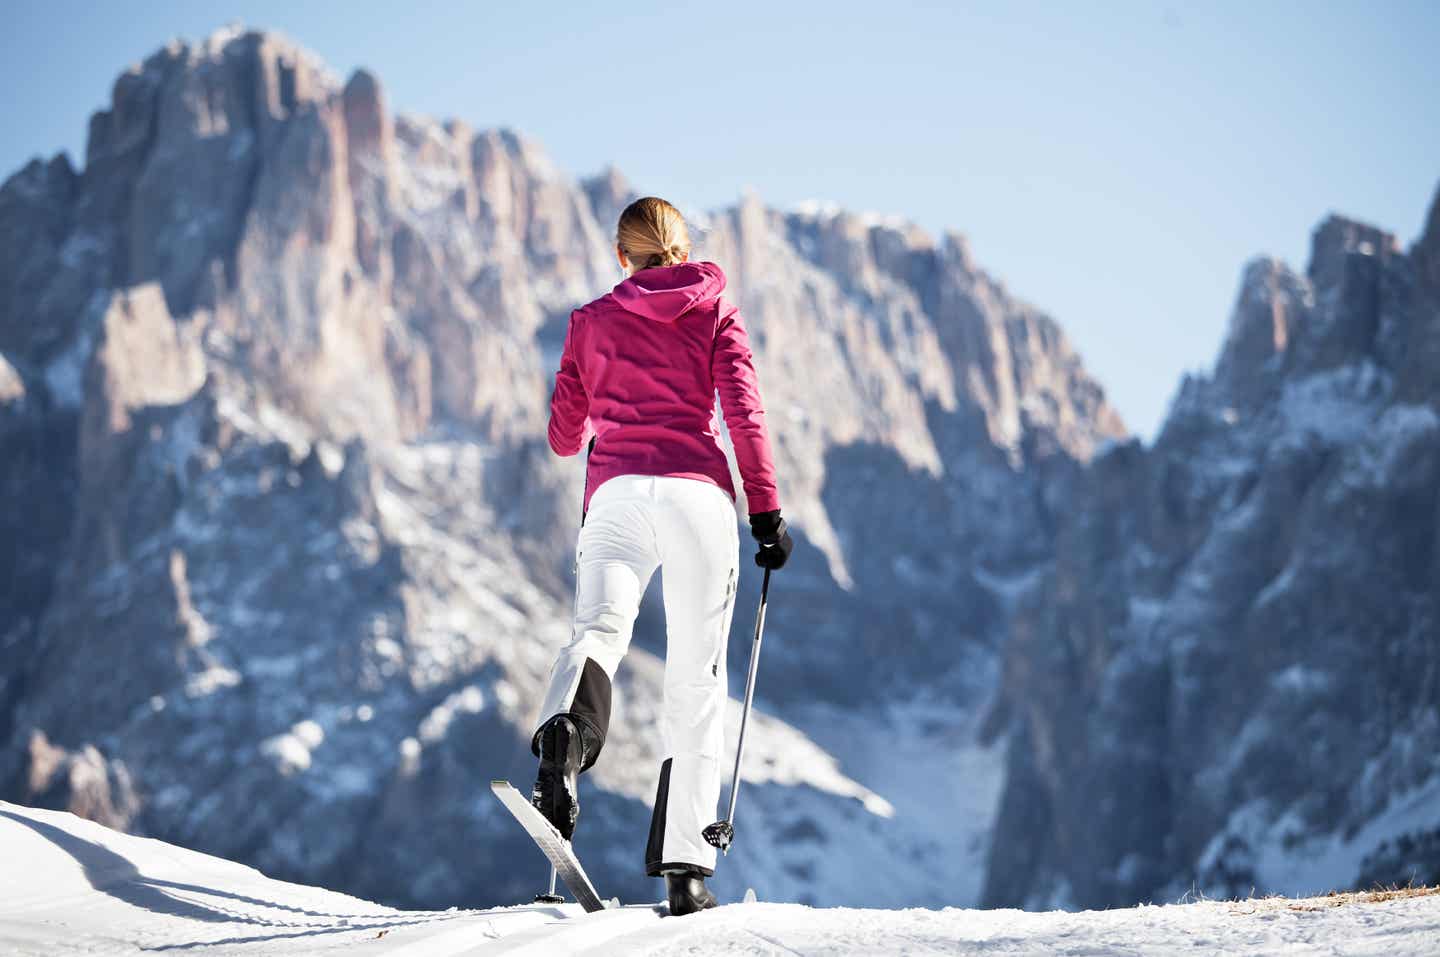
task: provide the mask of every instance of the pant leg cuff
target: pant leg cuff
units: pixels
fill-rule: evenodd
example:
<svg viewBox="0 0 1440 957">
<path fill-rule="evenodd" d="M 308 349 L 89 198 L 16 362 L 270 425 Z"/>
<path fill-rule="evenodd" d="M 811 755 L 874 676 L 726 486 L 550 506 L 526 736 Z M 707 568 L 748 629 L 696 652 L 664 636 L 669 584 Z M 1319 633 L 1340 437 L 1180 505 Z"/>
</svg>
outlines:
<svg viewBox="0 0 1440 957">
<path fill-rule="evenodd" d="M 660 877 L 668 870 L 689 870 L 699 872 L 702 876 L 707 878 L 713 876 L 714 869 L 700 864 L 689 862 L 647 862 L 647 877 Z"/>
<path fill-rule="evenodd" d="M 594 765 L 603 747 L 605 736 L 587 715 L 572 711 L 556 713 L 541 723 L 532 736 L 531 745 L 532 754 L 537 758 L 541 757 L 540 746 L 541 734 L 550 721 L 557 717 L 565 717 L 575 724 L 580 732 L 585 758 L 580 772 L 588 770 Z"/>
</svg>

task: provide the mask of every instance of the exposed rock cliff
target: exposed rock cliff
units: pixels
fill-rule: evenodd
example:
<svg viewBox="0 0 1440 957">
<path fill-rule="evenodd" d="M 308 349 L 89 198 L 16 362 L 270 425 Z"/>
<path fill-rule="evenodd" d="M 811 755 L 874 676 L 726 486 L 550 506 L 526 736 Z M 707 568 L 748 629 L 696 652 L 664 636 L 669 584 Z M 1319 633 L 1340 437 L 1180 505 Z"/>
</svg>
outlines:
<svg viewBox="0 0 1440 957">
<path fill-rule="evenodd" d="M 1265 259 L 1246 268 L 1228 337 L 1212 375 L 1186 380 L 1153 449 L 1121 445 L 1092 464 L 1060 517 L 1054 567 L 1018 614 L 1005 655 L 1004 702 L 1017 727 L 986 894 L 989 904 L 1065 903 L 1093 907 L 1175 897 L 1191 889 L 1218 896 L 1251 891 L 1317 892 L 1365 881 L 1435 881 L 1440 872 L 1434 836 L 1440 826 L 1440 381 L 1436 378 L 1440 304 L 1434 289 L 1439 197 L 1425 235 L 1408 254 L 1382 230 L 1332 215 L 1316 229 L 1306 275 Z"/>
</svg>

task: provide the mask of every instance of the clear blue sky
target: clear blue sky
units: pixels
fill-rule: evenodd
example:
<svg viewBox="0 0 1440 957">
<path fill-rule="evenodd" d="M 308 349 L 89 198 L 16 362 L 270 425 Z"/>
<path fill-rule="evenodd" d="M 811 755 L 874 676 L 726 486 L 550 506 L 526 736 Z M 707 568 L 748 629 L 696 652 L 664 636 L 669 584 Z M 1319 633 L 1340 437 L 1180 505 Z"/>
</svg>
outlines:
<svg viewBox="0 0 1440 957">
<path fill-rule="evenodd" d="M 580 176 L 613 162 L 640 188 L 697 209 L 728 205 L 748 186 L 781 208 L 809 198 L 908 217 L 934 232 L 951 227 L 968 235 L 978 262 L 1061 321 L 1134 430 L 1151 433 L 1184 370 L 1208 367 L 1218 349 L 1243 261 L 1264 252 L 1303 268 L 1312 226 L 1331 209 L 1373 222 L 1414 240 L 1440 175 L 1440 2 L 1342 2 L 1018 4 L 783 2 L 509 4 L 207 2 L 19 3 L 8 8 L 0 41 L 0 168 L 6 176 L 31 156 L 65 149 L 80 158 L 88 113 L 106 103 L 115 74 L 174 36 L 196 39 L 229 21 L 282 30 L 327 59 L 342 76 L 359 65 L 377 72 L 395 109 L 518 128 L 542 142 L 561 166 Z"/>
</svg>

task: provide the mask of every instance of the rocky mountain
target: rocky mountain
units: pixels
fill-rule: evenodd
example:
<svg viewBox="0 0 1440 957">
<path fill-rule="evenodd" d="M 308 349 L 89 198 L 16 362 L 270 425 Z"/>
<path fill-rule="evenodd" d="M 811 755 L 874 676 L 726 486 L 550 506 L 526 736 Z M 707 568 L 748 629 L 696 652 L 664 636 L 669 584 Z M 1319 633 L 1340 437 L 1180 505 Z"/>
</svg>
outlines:
<svg viewBox="0 0 1440 957">
<path fill-rule="evenodd" d="M 528 899 L 544 875 L 538 859 L 487 795 L 489 778 L 533 774 L 527 742 L 548 664 L 567 631 L 582 464 L 552 457 L 542 438 L 550 383 L 569 311 L 619 280 L 609 249 L 615 214 L 636 193 L 614 169 L 577 183 L 520 134 L 392 113 L 378 79 L 362 70 L 342 83 L 314 56 L 275 34 L 225 31 L 196 44 L 174 42 L 119 77 L 108 108 L 93 116 L 83 169 L 63 157 L 31 163 L 0 186 L 0 560 L 0 798 L 53 807 L 303 880 L 398 904 L 436 906 Z M 802 545 L 775 586 L 737 849 L 720 875 L 724 893 L 755 885 L 768 899 L 947 904 L 974 900 L 1001 779 L 1001 745 L 975 742 L 976 719 L 991 699 L 1013 604 L 1044 575 L 1083 463 L 1124 429 L 1056 324 L 976 267 L 962 238 L 828 209 L 778 211 L 747 195 L 733 207 L 696 217 L 703 256 L 722 262 L 751 328 L 777 446 L 781 493 Z M 587 789 L 577 847 L 608 894 L 651 895 L 640 858 L 658 767 L 654 729 L 663 642 L 653 588 L 617 687 L 616 732 Z M 743 580 L 732 661 L 747 656 L 753 576 Z"/>
<path fill-rule="evenodd" d="M 1226 340 L 1212 373 L 1185 380 L 1154 447 L 1120 443 L 1094 459 L 1059 518 L 1053 564 L 1020 604 L 1005 651 L 998 723 L 1011 727 L 1006 784 L 984 894 L 989 904 L 1101 907 L 1199 892 L 1216 897 L 1261 890 L 1292 893 L 1380 883 L 1440 882 L 1440 200 L 1437 195 L 1423 237 L 1408 251 L 1378 228 L 1332 215 L 1316 228 L 1305 274 L 1266 258 L 1247 266 Z"/>
</svg>

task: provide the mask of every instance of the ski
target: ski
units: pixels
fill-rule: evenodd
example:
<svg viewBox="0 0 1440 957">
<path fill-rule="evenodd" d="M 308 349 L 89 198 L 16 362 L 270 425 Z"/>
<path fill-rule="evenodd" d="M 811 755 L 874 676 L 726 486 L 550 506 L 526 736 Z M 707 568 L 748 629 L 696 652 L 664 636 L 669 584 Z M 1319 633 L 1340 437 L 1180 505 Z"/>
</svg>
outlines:
<svg viewBox="0 0 1440 957">
<path fill-rule="evenodd" d="M 587 913 L 603 910 L 607 905 L 602 901 L 571 848 L 570 844 L 510 782 L 503 780 L 491 781 L 491 790 L 535 842 L 552 864 L 558 876 L 570 890 Z"/>
</svg>

